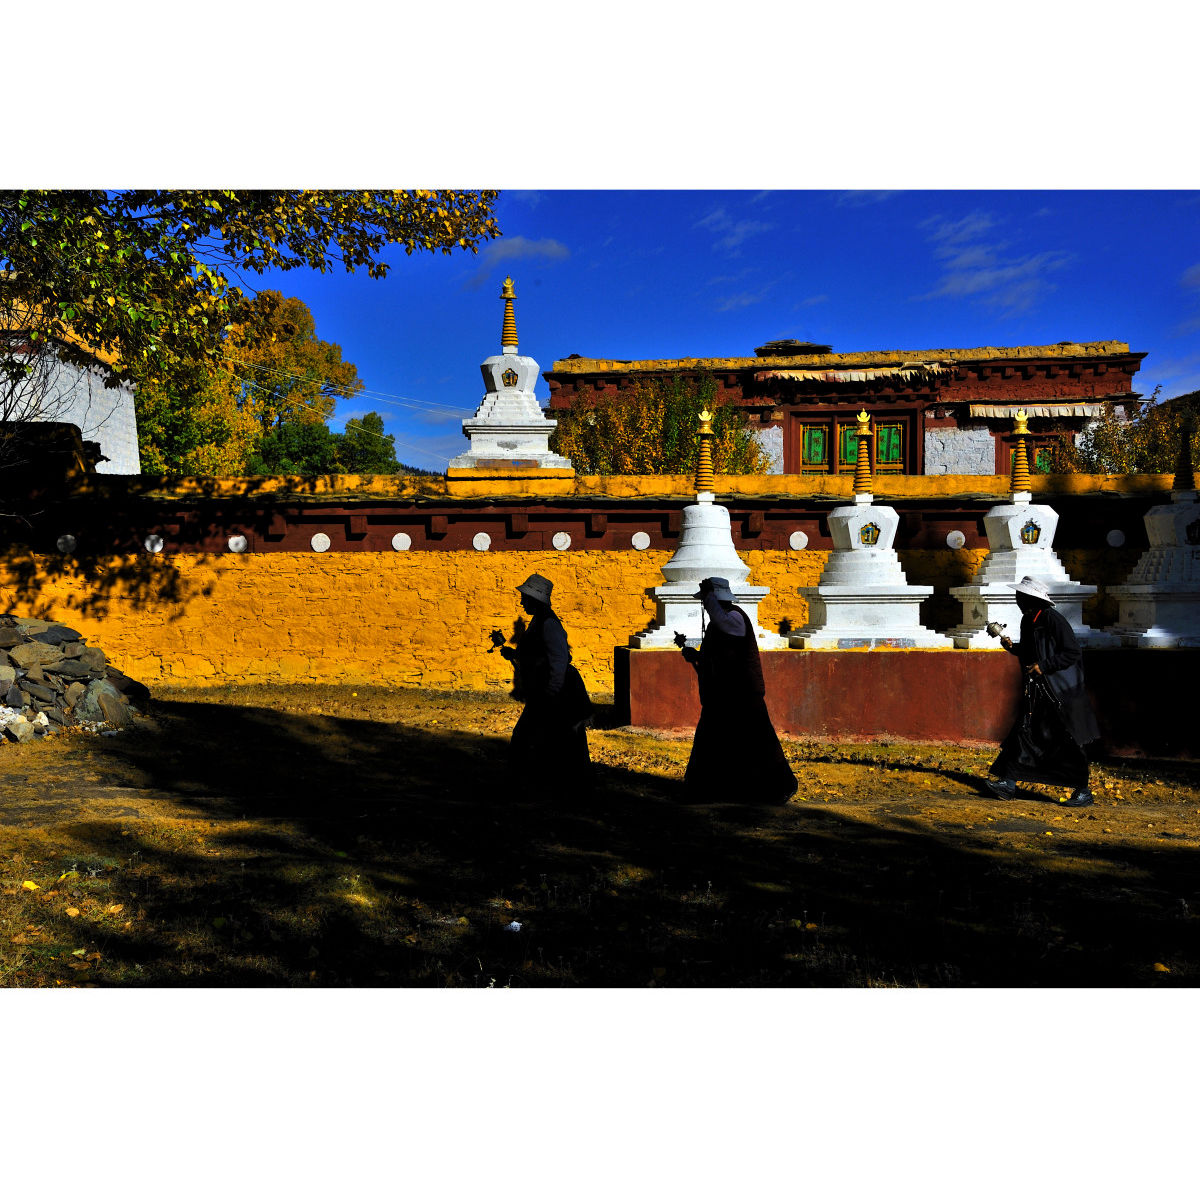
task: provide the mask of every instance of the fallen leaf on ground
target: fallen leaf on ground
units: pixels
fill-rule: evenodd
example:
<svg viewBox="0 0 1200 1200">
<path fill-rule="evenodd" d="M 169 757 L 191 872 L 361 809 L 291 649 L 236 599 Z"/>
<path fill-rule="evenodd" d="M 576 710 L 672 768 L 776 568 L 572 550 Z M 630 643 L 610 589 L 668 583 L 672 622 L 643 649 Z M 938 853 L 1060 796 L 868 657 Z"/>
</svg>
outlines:
<svg viewBox="0 0 1200 1200">
<path fill-rule="evenodd" d="M 1159 962 L 1155 962 L 1153 965 L 1153 971 L 1160 973 L 1170 973 L 1170 968 Z"/>
<path fill-rule="evenodd" d="M 32 881 L 27 880 L 22 882 L 22 889 L 28 891 L 41 890 L 39 885 Z"/>
<path fill-rule="evenodd" d="M 80 909 L 73 907 L 68 907 L 65 911 L 68 916 L 73 918 L 80 916 Z"/>
</svg>

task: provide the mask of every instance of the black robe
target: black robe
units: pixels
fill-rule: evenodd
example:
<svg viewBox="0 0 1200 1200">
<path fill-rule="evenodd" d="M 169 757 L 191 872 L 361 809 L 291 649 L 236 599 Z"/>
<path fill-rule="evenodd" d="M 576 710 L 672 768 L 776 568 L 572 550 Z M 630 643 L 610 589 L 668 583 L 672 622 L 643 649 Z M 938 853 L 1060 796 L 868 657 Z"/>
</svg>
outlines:
<svg viewBox="0 0 1200 1200">
<path fill-rule="evenodd" d="M 524 700 L 524 708 L 511 736 L 509 758 L 511 783 L 528 795 L 569 795 L 591 787 L 591 768 L 585 724 L 593 709 L 578 670 L 572 666 L 567 636 L 559 618 L 547 607 L 535 613 L 515 649 L 519 698 Z"/>
<path fill-rule="evenodd" d="M 745 612 L 735 605 L 727 615 L 711 597 L 705 602 L 711 616 L 700 650 L 684 652 L 697 670 L 701 711 L 685 776 L 686 790 L 696 799 L 753 803 L 781 803 L 796 790 L 797 783 L 773 727 L 765 701 L 765 688 L 760 657 L 751 621 Z M 720 625 L 734 616 L 744 624 L 741 635 L 727 632 Z"/>
<path fill-rule="evenodd" d="M 1069 623 L 1055 608 L 1046 606 L 1022 616 L 1019 641 L 1009 650 L 1019 658 L 1024 678 L 1024 689 L 1017 721 L 1001 745 L 1001 752 L 989 770 L 1000 777 L 1087 789 L 1089 767 L 1085 746 L 1101 736 L 1084 684 L 1081 649 Z M 1025 668 L 1037 662 L 1042 675 L 1025 675 Z"/>
</svg>

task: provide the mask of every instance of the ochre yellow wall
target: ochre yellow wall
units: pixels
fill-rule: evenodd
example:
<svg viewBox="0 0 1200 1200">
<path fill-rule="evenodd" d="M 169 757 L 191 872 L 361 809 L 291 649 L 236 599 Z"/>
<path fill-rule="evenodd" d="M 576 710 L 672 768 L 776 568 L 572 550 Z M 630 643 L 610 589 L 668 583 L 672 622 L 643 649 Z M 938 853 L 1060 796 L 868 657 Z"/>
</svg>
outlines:
<svg viewBox="0 0 1200 1200">
<path fill-rule="evenodd" d="M 148 685 L 163 682 L 197 685 L 286 682 L 419 685 L 439 689 L 508 689 L 511 671 L 498 653 L 488 653 L 492 628 L 510 634 L 522 616 L 515 587 L 535 570 L 554 581 L 554 605 L 566 626 L 576 664 L 593 693 L 612 692 L 612 651 L 652 621 L 655 607 L 646 590 L 661 584 L 668 550 L 543 552 L 299 553 L 145 556 L 108 559 L 84 573 L 56 558 L 10 551 L 0 563 L 0 610 L 62 621 L 102 648 L 117 667 Z M 818 584 L 828 551 L 746 551 L 751 584 L 772 589 L 758 611 L 766 628 L 802 627 L 808 607 L 795 589 Z M 969 581 L 985 551 L 902 551 L 901 558 L 911 583 L 932 584 L 939 590 L 921 609 L 924 622 L 942 627 L 957 622 L 961 610 L 945 590 Z M 1113 573 L 1110 551 L 1063 558 L 1074 579 L 1117 583 L 1133 562 Z"/>
</svg>

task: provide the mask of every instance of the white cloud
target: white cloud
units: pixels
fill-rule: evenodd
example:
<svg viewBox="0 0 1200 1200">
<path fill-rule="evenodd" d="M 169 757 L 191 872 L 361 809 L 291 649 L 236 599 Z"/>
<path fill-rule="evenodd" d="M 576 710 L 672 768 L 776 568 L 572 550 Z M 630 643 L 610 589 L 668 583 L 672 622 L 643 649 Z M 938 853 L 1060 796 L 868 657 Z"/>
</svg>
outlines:
<svg viewBox="0 0 1200 1200">
<path fill-rule="evenodd" d="M 467 286 L 472 290 L 479 287 L 499 268 L 507 268 L 508 264 L 524 260 L 541 261 L 559 261 L 570 257 L 570 250 L 562 243 L 553 238 L 531 239 L 518 234 L 512 237 L 503 237 L 487 244 L 478 254 L 478 267 L 468 281 Z"/>
<path fill-rule="evenodd" d="M 716 311 L 723 312 L 751 306 L 765 300 L 769 288 L 765 288 L 756 293 L 750 292 L 737 293 L 726 297 L 717 304 Z"/>
<path fill-rule="evenodd" d="M 898 193 L 894 190 L 853 190 L 840 193 L 836 202 L 838 207 L 862 207 L 883 202 Z"/>
<path fill-rule="evenodd" d="M 775 227 L 772 223 L 749 220 L 736 220 L 729 215 L 724 207 L 718 207 L 707 214 L 695 223 L 693 227 L 708 229 L 721 235 L 714 244 L 715 250 L 734 250 L 749 238 L 769 231 Z"/>
<path fill-rule="evenodd" d="M 939 216 L 921 223 L 934 247 L 933 255 L 941 264 L 942 275 L 934 289 L 917 299 L 948 297 L 970 299 L 1010 314 L 1026 311 L 1055 286 L 1045 276 L 1070 262 L 1069 254 L 1053 251 L 1017 256 L 1008 255 L 1009 243 L 983 239 L 1000 225 L 992 214 L 976 211 L 956 220 L 947 220 Z"/>
<path fill-rule="evenodd" d="M 1188 288 L 1200 288 L 1200 263 L 1197 263 L 1186 270 L 1181 277 L 1180 282 L 1183 287 Z"/>
</svg>

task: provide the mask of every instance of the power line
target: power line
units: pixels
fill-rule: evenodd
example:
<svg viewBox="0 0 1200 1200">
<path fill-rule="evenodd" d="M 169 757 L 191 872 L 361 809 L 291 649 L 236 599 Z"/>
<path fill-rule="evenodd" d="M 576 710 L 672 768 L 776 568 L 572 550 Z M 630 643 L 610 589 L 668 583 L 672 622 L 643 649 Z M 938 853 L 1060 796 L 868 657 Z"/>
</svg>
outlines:
<svg viewBox="0 0 1200 1200">
<path fill-rule="evenodd" d="M 393 434 L 378 434 L 362 425 L 360 421 L 351 418 L 346 421 L 347 426 L 353 423 L 363 432 L 402 447 L 408 450 L 434 458 L 444 462 L 449 462 L 449 457 L 400 440 Z M 227 373 L 239 382 L 253 389 L 267 391 L 268 389 L 251 379 L 246 378 L 226 369 Z M 313 410 L 325 420 L 325 413 L 314 404 L 302 399 L 297 399 L 291 403 Z"/>
<path fill-rule="evenodd" d="M 386 403 L 390 402 L 403 407 L 413 407 L 434 412 L 445 412 L 456 416 L 469 415 L 467 410 L 409 397 L 379 392 L 373 389 L 363 388 L 353 394 Z M 336 390 L 338 385 L 327 379 L 316 380 L 290 372 L 257 364 L 249 363 L 229 355 L 221 356 L 243 367 L 307 383 L 319 382 L 323 386 Z"/>
</svg>

